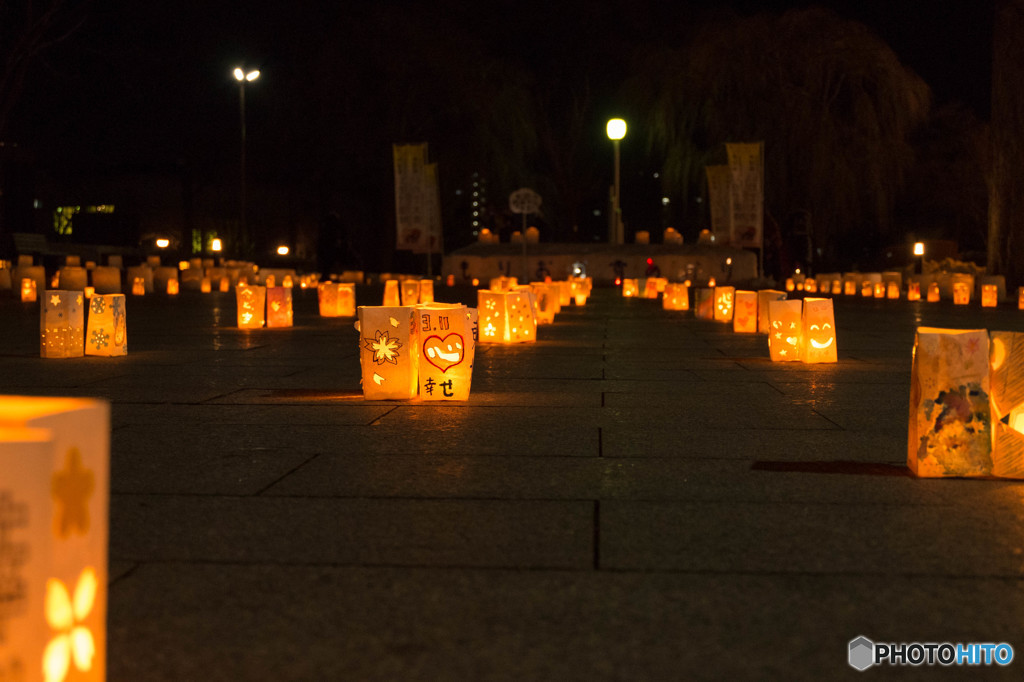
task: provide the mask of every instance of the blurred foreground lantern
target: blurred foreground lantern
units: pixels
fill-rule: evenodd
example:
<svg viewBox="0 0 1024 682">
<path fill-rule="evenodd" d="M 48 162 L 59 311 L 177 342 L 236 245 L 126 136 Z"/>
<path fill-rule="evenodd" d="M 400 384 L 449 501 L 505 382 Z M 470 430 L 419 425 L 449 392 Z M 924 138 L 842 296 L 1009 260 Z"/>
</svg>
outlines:
<svg viewBox="0 0 1024 682">
<path fill-rule="evenodd" d="M 991 331 L 990 336 L 990 383 L 993 475 L 1006 478 L 1024 478 L 1024 334 L 1011 332 Z"/>
<path fill-rule="evenodd" d="M 417 309 L 420 352 L 418 377 L 419 385 L 419 395 L 422 400 L 468 400 L 470 391 L 475 352 L 474 321 L 476 311 L 459 304 L 431 304 L 420 305 Z"/>
<path fill-rule="evenodd" d="M 95 294 L 88 302 L 88 317 L 85 344 L 85 354 L 99 356 L 121 356 L 127 354 L 126 326 L 126 300 L 124 294 Z"/>
<path fill-rule="evenodd" d="M 402 305 L 399 284 L 398 280 L 386 280 L 383 298 L 383 307 L 394 307 Z"/>
<path fill-rule="evenodd" d="M 797 299 L 793 300 L 777 300 L 769 301 L 768 307 L 769 313 L 769 352 L 771 361 L 801 361 L 802 300 Z"/>
<path fill-rule="evenodd" d="M 722 286 L 714 288 L 714 320 L 719 322 L 728 323 L 732 322 L 734 303 L 735 288 L 730 286 Z"/>
<path fill-rule="evenodd" d="M 694 318 L 702 320 L 715 320 L 715 315 L 714 294 L 715 290 L 712 288 L 697 288 L 694 292 Z"/>
<path fill-rule="evenodd" d="M 918 301 L 921 299 L 920 282 L 915 280 L 908 282 L 907 301 Z"/>
<path fill-rule="evenodd" d="M 21 300 L 24 302 L 35 302 L 37 299 L 37 284 L 35 280 L 30 278 L 23 278 L 21 281 Z"/>
<path fill-rule="evenodd" d="M 832 299 L 822 298 L 805 298 L 803 302 L 801 356 L 803 362 L 812 364 L 817 363 L 833 363 L 837 361 L 836 334 Z"/>
<path fill-rule="evenodd" d="M 404 306 L 415 305 L 419 303 L 420 285 L 420 280 L 404 280 L 400 281 L 401 303 Z"/>
<path fill-rule="evenodd" d="M 678 283 L 671 283 L 667 285 L 662 297 L 663 309 L 668 310 L 680 310 L 684 311 L 689 309 L 689 288 L 686 284 Z"/>
<path fill-rule="evenodd" d="M 360 333 L 360 350 L 361 380 L 364 397 L 371 400 L 384 399 L 395 399 L 406 400 L 414 398 L 417 394 L 418 370 L 417 336 L 415 324 L 416 309 L 411 307 L 393 306 L 361 306 L 357 308 L 358 317 L 357 328 Z"/>
<path fill-rule="evenodd" d="M 533 316 L 529 291 L 494 292 L 487 290 L 478 290 L 479 338 L 480 343 L 505 343 L 534 342 L 536 338 L 536 321 Z"/>
<path fill-rule="evenodd" d="M 989 391 L 989 336 L 985 329 L 965 330 L 919 327 L 916 332 L 912 366 L 908 447 L 908 467 L 919 477 L 984 476 L 992 473 Z"/>
<path fill-rule="evenodd" d="M 419 287 L 418 302 L 421 304 L 430 303 L 434 302 L 434 293 L 433 280 L 429 279 L 421 279 L 419 282 Z"/>
<path fill-rule="evenodd" d="M 145 286 L 145 279 L 142 277 L 134 277 L 133 280 L 132 290 L 132 294 L 136 296 L 141 296 L 145 295 L 146 291 Z"/>
<path fill-rule="evenodd" d="M 320 282 L 317 289 L 318 295 L 319 315 L 325 317 L 354 316 L 356 312 L 355 299 L 355 283 Z"/>
<path fill-rule="evenodd" d="M 758 324 L 758 293 L 754 291 L 737 290 L 734 295 L 733 331 L 737 333 L 756 333 Z"/>
<path fill-rule="evenodd" d="M 998 287 L 994 284 L 983 284 L 981 288 L 981 307 L 997 307 L 998 303 Z"/>
<path fill-rule="evenodd" d="M 89 399 L 0 396 L 0 567 L 2 603 L 0 619 L 0 680 L 105 680 L 106 640 L 109 474 L 109 404 Z"/>
<path fill-rule="evenodd" d="M 46 290 L 41 303 L 41 341 L 40 352 L 42 358 L 59 358 L 80 357 L 84 356 L 84 294 L 80 291 L 58 290 Z"/>
<path fill-rule="evenodd" d="M 623 278 L 622 283 L 622 297 L 637 297 L 639 293 L 638 279 Z"/>
<path fill-rule="evenodd" d="M 236 288 L 237 314 L 238 328 L 262 328 L 265 320 L 266 287 L 258 285 L 247 285 L 239 284 Z"/>
<path fill-rule="evenodd" d="M 268 328 L 293 327 L 293 317 L 292 288 L 281 286 L 279 287 L 266 287 L 266 324 Z"/>
<path fill-rule="evenodd" d="M 954 281 L 952 285 L 953 287 L 953 301 L 954 305 L 968 305 L 970 301 L 970 287 L 966 282 L 958 281 Z"/>
<path fill-rule="evenodd" d="M 900 298 L 900 286 L 895 282 L 890 281 L 886 283 L 886 297 L 891 300 L 896 300 Z"/>
<path fill-rule="evenodd" d="M 938 302 L 940 299 L 940 285 L 936 282 L 932 282 L 928 284 L 927 297 L 927 302 Z"/>
<path fill-rule="evenodd" d="M 758 325 L 757 330 L 759 333 L 768 334 L 770 329 L 769 305 L 772 300 L 785 300 L 787 297 L 787 293 L 783 291 L 768 289 L 758 290 Z"/>
</svg>

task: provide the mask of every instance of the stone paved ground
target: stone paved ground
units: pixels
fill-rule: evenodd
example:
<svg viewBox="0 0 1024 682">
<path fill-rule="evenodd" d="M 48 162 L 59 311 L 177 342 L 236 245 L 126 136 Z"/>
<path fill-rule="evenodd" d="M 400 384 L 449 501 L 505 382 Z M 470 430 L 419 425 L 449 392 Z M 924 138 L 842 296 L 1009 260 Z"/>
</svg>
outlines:
<svg viewBox="0 0 1024 682">
<path fill-rule="evenodd" d="M 763 336 L 738 336 L 720 325 L 598 290 L 586 308 L 565 310 L 532 346 L 479 346 L 470 402 L 439 404 L 365 402 L 360 393 L 356 334 L 350 320 L 318 318 L 313 292 L 298 296 L 295 328 L 247 331 L 234 328 L 234 300 L 226 294 L 128 298 L 129 356 L 46 361 L 38 358 L 38 308 L 8 299 L 0 300 L 0 389 L 3 393 L 96 396 L 112 401 L 109 680 L 535 680 L 854 679 L 888 672 L 902 678 L 1019 676 L 1024 662 L 1024 486 L 1015 482 L 913 479 L 904 469 L 911 348 L 915 324 L 1024 331 L 1024 314 L 1008 307 L 997 310 L 870 300 L 837 300 L 838 365 L 770 364 Z M 915 668 L 857 673 L 846 664 L 846 644 L 859 634 L 877 641 L 1010 642 L 1020 658 L 1005 670 Z M 472 292 L 441 289 L 438 298 L 472 303 Z M 360 290 L 360 303 L 378 303 L 379 289 Z"/>
</svg>

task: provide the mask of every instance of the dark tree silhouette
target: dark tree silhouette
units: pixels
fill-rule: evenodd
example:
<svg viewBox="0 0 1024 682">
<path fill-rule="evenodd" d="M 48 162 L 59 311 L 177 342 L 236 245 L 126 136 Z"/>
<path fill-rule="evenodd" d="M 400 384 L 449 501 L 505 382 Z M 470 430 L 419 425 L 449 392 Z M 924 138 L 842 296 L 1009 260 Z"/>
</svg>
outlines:
<svg viewBox="0 0 1024 682">
<path fill-rule="evenodd" d="M 1024 157 L 1024 95 L 1019 88 L 1024 79 L 1024 0 L 1003 0 L 997 4 L 994 20 L 992 81 L 991 166 L 989 205 L 988 265 L 990 272 L 1002 274 L 1010 281 L 1017 283 L 1024 281 L 1024 176 L 1020 171 L 1021 161 Z"/>
</svg>

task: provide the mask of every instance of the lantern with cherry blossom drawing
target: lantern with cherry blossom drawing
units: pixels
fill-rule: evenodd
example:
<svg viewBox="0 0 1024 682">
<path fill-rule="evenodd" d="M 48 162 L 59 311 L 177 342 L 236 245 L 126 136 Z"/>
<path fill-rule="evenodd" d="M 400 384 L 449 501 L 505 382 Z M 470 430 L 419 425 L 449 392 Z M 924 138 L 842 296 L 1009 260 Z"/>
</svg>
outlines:
<svg viewBox="0 0 1024 682">
<path fill-rule="evenodd" d="M 802 327 L 802 301 L 798 299 L 790 300 L 770 300 L 768 305 L 769 319 L 769 352 L 771 361 L 775 362 L 784 361 L 801 361 Z"/>
<path fill-rule="evenodd" d="M 85 299 L 83 291 L 55 290 L 46 290 L 41 301 L 41 313 L 40 324 L 41 338 L 40 353 L 42 358 L 61 358 L 80 357 L 84 355 Z"/>
<path fill-rule="evenodd" d="M 97 356 L 122 356 L 127 354 L 126 323 L 126 297 L 122 294 L 95 294 L 87 301 L 88 317 L 85 341 L 85 354 Z"/>
<path fill-rule="evenodd" d="M 416 397 L 418 385 L 419 353 L 417 347 L 416 308 L 400 306 L 360 306 L 357 310 L 358 317 L 357 328 L 360 334 L 360 350 L 361 380 L 364 397 L 371 400 L 391 399 L 408 400 Z"/>
<path fill-rule="evenodd" d="M 106 633 L 109 478 L 109 404 L 94 399 L 0 396 L 0 565 L 3 569 L 3 607 L 0 611 L 0 680 L 105 680 Z"/>
<path fill-rule="evenodd" d="M 532 342 L 536 341 L 536 322 L 533 318 L 529 292 L 520 291 L 502 292 L 494 292 L 487 290 L 478 290 L 479 343 L 507 343 Z"/>
<path fill-rule="evenodd" d="M 236 288 L 237 316 L 238 327 L 243 329 L 260 328 L 264 327 L 265 317 L 266 287 L 259 285 L 248 285 L 238 284 Z"/>
<path fill-rule="evenodd" d="M 276 286 L 266 288 L 266 324 L 268 328 L 287 327 L 293 327 L 293 316 L 292 287 Z"/>
<path fill-rule="evenodd" d="M 733 326 L 733 331 L 737 333 L 756 333 L 758 326 L 758 293 L 754 291 L 737 290 L 734 295 Z"/>
</svg>

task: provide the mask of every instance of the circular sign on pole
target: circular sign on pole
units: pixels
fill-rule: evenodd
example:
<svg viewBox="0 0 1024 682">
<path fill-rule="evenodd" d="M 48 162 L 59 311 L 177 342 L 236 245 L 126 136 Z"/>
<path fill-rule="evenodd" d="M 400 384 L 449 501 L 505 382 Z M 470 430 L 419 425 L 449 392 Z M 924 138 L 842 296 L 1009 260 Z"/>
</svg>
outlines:
<svg viewBox="0 0 1024 682">
<path fill-rule="evenodd" d="M 542 201 L 541 196 L 533 190 L 529 188 L 520 188 L 509 195 L 509 203 L 511 211 L 518 214 L 533 214 L 538 212 Z"/>
</svg>

